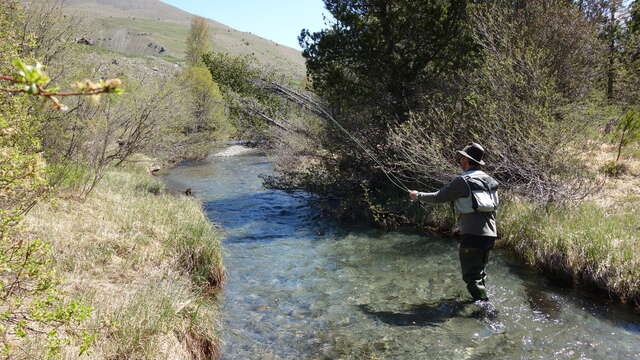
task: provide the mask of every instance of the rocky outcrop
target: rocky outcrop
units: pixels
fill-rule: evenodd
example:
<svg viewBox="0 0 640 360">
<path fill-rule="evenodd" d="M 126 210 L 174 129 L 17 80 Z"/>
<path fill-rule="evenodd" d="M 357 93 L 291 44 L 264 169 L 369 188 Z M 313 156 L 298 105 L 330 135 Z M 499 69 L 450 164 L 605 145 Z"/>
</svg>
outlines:
<svg viewBox="0 0 640 360">
<path fill-rule="evenodd" d="M 76 43 L 91 46 L 95 46 L 95 41 L 89 38 L 86 37 L 76 38 L 75 41 Z"/>
<path fill-rule="evenodd" d="M 165 47 L 161 45 L 153 43 L 154 42 L 149 42 L 147 46 L 149 48 L 153 49 L 159 53 L 157 54 L 162 54 L 166 52 L 167 51 Z"/>
</svg>

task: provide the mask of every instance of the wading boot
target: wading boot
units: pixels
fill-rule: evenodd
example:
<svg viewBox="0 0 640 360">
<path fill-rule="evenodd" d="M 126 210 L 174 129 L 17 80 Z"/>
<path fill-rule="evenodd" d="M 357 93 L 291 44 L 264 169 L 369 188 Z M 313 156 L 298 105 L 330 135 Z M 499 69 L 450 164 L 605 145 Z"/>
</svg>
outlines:
<svg viewBox="0 0 640 360">
<path fill-rule="evenodd" d="M 484 278 L 481 280 L 472 280 L 467 283 L 467 288 L 472 297 L 474 301 L 489 301 L 484 283 Z"/>
</svg>

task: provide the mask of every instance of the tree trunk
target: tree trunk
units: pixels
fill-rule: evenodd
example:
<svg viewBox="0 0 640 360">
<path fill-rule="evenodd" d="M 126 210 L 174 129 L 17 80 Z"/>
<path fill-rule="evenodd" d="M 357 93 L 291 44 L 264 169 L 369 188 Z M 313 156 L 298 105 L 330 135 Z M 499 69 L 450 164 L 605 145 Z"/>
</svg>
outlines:
<svg viewBox="0 0 640 360">
<path fill-rule="evenodd" d="M 613 101 L 614 95 L 615 68 L 614 70 L 615 63 L 615 37 L 616 28 L 615 23 L 616 19 L 615 16 L 617 8 L 613 2 L 610 8 L 610 14 L 609 33 L 610 38 L 609 49 L 609 65 L 607 73 L 607 98 L 610 102 Z"/>
<path fill-rule="evenodd" d="M 624 129 L 620 136 L 621 136 L 620 139 L 616 160 L 616 164 L 619 160 L 621 155 L 621 151 L 624 143 L 626 133 L 626 129 Z"/>
</svg>

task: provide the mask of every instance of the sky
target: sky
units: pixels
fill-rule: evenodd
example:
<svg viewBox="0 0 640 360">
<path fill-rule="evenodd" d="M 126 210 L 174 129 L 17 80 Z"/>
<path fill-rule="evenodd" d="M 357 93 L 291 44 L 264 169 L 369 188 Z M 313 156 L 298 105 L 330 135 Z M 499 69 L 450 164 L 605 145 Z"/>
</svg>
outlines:
<svg viewBox="0 0 640 360">
<path fill-rule="evenodd" d="M 249 32 L 259 36 L 296 49 L 300 49 L 297 38 L 303 27 L 315 32 L 325 27 L 324 15 L 330 18 L 329 14 L 324 8 L 323 0 L 162 0 L 162 1 L 194 14 L 215 20 L 240 31 Z"/>
</svg>

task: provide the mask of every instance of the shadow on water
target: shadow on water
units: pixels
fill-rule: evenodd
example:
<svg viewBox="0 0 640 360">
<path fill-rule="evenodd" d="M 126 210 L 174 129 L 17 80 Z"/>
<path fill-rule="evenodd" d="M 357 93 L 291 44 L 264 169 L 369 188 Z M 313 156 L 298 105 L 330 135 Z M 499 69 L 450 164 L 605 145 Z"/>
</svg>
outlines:
<svg viewBox="0 0 640 360">
<path fill-rule="evenodd" d="M 524 297 L 529 308 L 535 313 L 540 315 L 549 320 L 556 320 L 560 318 L 562 313 L 562 303 L 554 295 L 554 293 L 566 292 L 569 288 L 558 283 L 554 283 L 540 276 L 530 267 L 524 264 L 507 251 L 500 251 L 503 266 L 508 272 L 521 279 L 524 290 Z"/>
<path fill-rule="evenodd" d="M 561 315 L 562 305 L 559 301 L 555 299 L 540 288 L 533 286 L 525 286 L 525 292 L 526 300 L 529 307 L 533 312 L 541 314 L 546 318 L 552 320 L 559 319 Z"/>
<path fill-rule="evenodd" d="M 358 305 L 358 307 L 364 314 L 377 319 L 389 325 L 398 326 L 402 326 L 433 327 L 443 323 L 452 318 L 457 317 L 494 320 L 499 313 L 489 304 L 478 305 L 471 300 L 460 300 L 455 298 L 451 298 L 432 303 L 415 304 L 406 306 L 406 310 L 396 311 L 381 311 L 373 310 L 371 306 L 366 304 Z"/>
<path fill-rule="evenodd" d="M 304 195 L 293 196 L 284 192 L 267 190 L 257 192 L 241 194 L 232 197 L 207 201 L 204 205 L 205 211 L 211 220 L 223 226 L 228 232 L 224 243 L 236 243 L 269 242 L 294 236 L 307 238 L 326 233 L 332 226 L 326 221 L 322 221 L 321 212 L 309 205 L 309 195 Z"/>
</svg>

